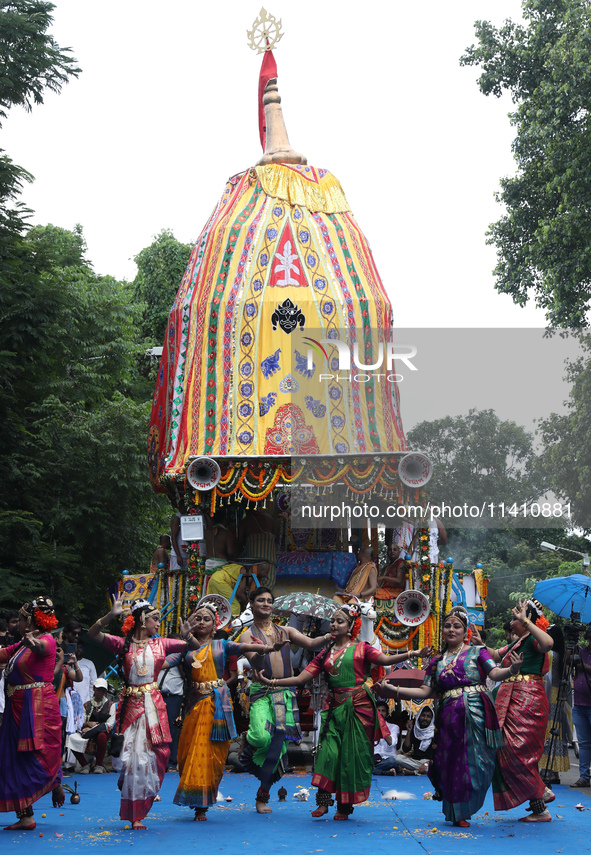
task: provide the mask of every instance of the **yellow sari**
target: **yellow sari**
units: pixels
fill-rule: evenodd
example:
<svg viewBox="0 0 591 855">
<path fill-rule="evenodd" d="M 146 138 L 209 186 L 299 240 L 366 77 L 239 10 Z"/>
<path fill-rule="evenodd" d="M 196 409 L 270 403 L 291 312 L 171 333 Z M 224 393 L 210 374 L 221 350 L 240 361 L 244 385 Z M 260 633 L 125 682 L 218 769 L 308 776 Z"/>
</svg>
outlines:
<svg viewBox="0 0 591 855">
<path fill-rule="evenodd" d="M 192 690 L 190 697 L 195 701 L 183 723 L 177 752 L 180 781 L 174 800 L 175 804 L 203 809 L 215 805 L 218 791 L 228 753 L 231 737 L 236 735 L 233 723 L 231 705 L 223 677 L 226 656 L 234 653 L 233 648 L 239 646 L 225 641 L 212 641 L 194 653 L 191 671 Z"/>
</svg>

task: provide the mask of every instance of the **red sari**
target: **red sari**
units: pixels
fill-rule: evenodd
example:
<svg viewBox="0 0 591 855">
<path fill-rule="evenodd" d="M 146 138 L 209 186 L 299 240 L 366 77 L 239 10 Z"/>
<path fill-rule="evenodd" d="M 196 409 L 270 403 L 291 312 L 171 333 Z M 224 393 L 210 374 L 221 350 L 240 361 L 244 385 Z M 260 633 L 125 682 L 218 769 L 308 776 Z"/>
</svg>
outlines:
<svg viewBox="0 0 591 855">
<path fill-rule="evenodd" d="M 187 651 L 186 641 L 156 637 L 149 639 L 146 646 L 138 647 L 132 644 L 123 661 L 123 667 L 128 686 L 137 690 L 126 697 L 124 686 L 117 706 L 117 731 L 124 734 L 124 745 L 117 763 L 112 763 L 120 773 L 118 784 L 121 794 L 120 819 L 133 822 L 143 820 L 149 812 L 161 786 L 169 759 L 171 738 L 165 704 L 156 682 L 167 655 Z M 105 634 L 103 644 L 115 653 L 121 653 L 125 642 L 124 638 Z M 121 710 L 125 713 L 121 722 Z"/>
<path fill-rule="evenodd" d="M 542 799 L 546 787 L 540 776 L 538 764 L 544 748 L 549 706 L 542 675 L 547 668 L 547 656 L 539 651 L 532 636 L 528 635 L 500 651 L 502 656 L 501 667 L 508 667 L 511 663 L 510 652 L 514 651 L 525 654 L 520 676 L 525 675 L 528 679 L 505 680 L 500 686 L 495 699 L 495 706 L 502 733 L 504 745 L 498 749 L 493 784 L 494 806 L 496 810 L 507 810 L 517 806 L 528 800 Z"/>
<path fill-rule="evenodd" d="M 19 643 L 0 649 L 0 663 L 8 663 L 5 672 L 6 705 L 0 730 L 0 812 L 23 811 L 61 782 L 61 720 L 58 702 L 52 685 L 56 654 L 56 642 L 50 634 L 38 636 L 46 643 L 47 651 L 44 655 L 23 646 Z"/>
</svg>

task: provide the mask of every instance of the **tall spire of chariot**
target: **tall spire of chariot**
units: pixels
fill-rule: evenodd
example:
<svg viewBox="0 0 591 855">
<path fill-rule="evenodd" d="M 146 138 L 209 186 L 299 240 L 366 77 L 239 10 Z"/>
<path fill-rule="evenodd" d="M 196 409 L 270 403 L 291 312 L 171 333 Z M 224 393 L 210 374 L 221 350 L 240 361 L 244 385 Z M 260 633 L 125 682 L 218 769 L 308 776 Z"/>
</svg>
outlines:
<svg viewBox="0 0 591 855">
<path fill-rule="evenodd" d="M 271 15 L 263 7 L 253 25 L 251 30 L 247 31 L 250 48 L 264 54 L 259 79 L 259 126 L 261 141 L 264 153 L 256 166 L 272 163 L 307 164 L 307 158 L 292 149 L 289 140 L 281 106 L 281 97 L 278 90 L 277 68 L 272 49 L 282 37 L 281 26 L 282 22 Z"/>
</svg>

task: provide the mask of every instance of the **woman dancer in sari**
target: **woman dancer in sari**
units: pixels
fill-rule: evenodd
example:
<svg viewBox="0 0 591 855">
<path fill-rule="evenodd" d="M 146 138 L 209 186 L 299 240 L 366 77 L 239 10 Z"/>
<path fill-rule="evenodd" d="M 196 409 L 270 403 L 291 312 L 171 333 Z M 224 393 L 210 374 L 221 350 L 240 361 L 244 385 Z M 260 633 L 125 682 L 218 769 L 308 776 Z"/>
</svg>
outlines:
<svg viewBox="0 0 591 855">
<path fill-rule="evenodd" d="M 495 659 L 505 666 L 516 652 L 523 657 L 521 673 L 508 679 L 500 686 L 495 703 L 504 743 L 497 753 L 495 774 L 493 780 L 494 805 L 496 810 L 508 810 L 529 800 L 531 814 L 521 818 L 520 822 L 549 822 L 552 818 L 545 804 L 556 799 L 551 790 L 547 790 L 539 772 L 538 765 L 543 752 L 549 706 L 542 675 L 545 669 L 545 654 L 553 648 L 553 639 L 545 631 L 548 625 L 540 604 L 532 599 L 524 603 L 519 599 L 519 607 L 513 609 L 512 631 L 518 638 L 512 644 L 492 652 Z"/>
<path fill-rule="evenodd" d="M 521 659 L 516 653 L 512 658 L 510 666 L 498 668 L 486 648 L 470 646 L 467 642 L 468 616 L 463 608 L 454 607 L 443 623 L 444 648 L 429 664 L 423 686 L 415 689 L 389 686 L 387 676 L 379 685 L 379 694 L 402 699 L 423 699 L 437 697 L 441 699 L 436 750 L 428 772 L 438 797 L 442 800 L 445 819 L 460 827 L 470 827 L 470 817 L 482 806 L 494 773 L 496 752 L 501 742 L 499 727 L 493 704 L 486 692 L 486 676 L 498 681 L 518 673 Z"/>
<path fill-rule="evenodd" d="M 213 635 L 220 626 L 217 610 L 211 602 L 197 608 L 194 617 L 194 634 L 200 645 L 200 649 L 187 655 L 186 662 L 191 668 L 191 686 L 187 714 L 184 720 L 177 753 L 180 781 L 174 800 L 175 804 L 195 809 L 195 821 L 205 821 L 208 808 L 215 805 L 219 786 L 223 773 L 231 740 L 236 734 L 230 695 L 223 677 L 229 656 L 241 656 L 247 652 L 267 654 L 280 649 L 287 641 L 265 646 L 259 642 L 245 643 L 235 643 L 225 640 L 214 640 Z"/>
<path fill-rule="evenodd" d="M 0 650 L 0 663 L 6 663 L 5 674 L 6 705 L 0 735 L 0 812 L 16 811 L 17 821 L 4 830 L 35 830 L 36 824 L 33 815 L 33 803 L 52 790 L 54 806 L 63 805 L 64 795 L 61 785 L 61 720 L 58 702 L 52 685 L 56 656 L 56 642 L 49 632 L 58 626 L 52 601 L 41 596 L 30 603 L 25 603 L 20 610 L 18 629 L 23 640 Z"/>
<path fill-rule="evenodd" d="M 322 714 L 322 724 L 316 764 L 311 784 L 319 788 L 316 797 L 317 809 L 311 813 L 313 817 L 322 817 L 334 803 L 332 796 L 336 795 L 337 807 L 334 820 L 346 820 L 353 813 L 354 805 L 366 801 L 369 795 L 374 764 L 373 751 L 376 739 L 390 737 L 390 732 L 382 718 L 378 715 L 374 696 L 368 684 L 371 667 L 375 664 L 385 666 L 395 664 L 415 656 L 424 657 L 430 652 L 427 647 L 417 653 L 410 652 L 388 656 L 365 642 L 355 642 L 361 625 L 360 611 L 358 605 L 344 605 L 334 612 L 330 624 L 331 643 L 296 677 L 270 680 L 259 674 L 256 680 L 272 687 L 304 685 L 320 672 L 325 671 L 330 691 L 326 707 Z"/>
<path fill-rule="evenodd" d="M 121 794 L 120 818 L 131 822 L 134 830 L 147 828 L 141 821 L 147 816 L 162 784 L 170 753 L 171 739 L 165 705 L 156 681 L 167 654 L 186 651 L 188 646 L 197 649 L 198 643 L 192 635 L 192 619 L 180 625 L 184 640 L 156 637 L 160 619 L 159 611 L 143 599 L 132 604 L 131 614 L 122 625 L 123 638 L 103 633 L 101 628 L 123 613 L 122 595 L 114 601 L 110 613 L 95 623 L 89 631 L 89 637 L 118 655 L 125 679 L 117 710 L 117 731 L 124 734 L 124 741 L 120 756 L 113 765 L 119 767 L 120 773 L 118 784 Z"/>
</svg>

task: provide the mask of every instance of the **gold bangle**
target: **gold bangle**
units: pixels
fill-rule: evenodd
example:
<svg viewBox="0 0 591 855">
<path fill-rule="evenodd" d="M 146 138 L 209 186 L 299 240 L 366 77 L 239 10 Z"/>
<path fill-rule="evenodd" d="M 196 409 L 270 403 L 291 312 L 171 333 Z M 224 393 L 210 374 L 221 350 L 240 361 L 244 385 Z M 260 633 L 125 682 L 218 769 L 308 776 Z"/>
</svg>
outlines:
<svg viewBox="0 0 591 855">
<path fill-rule="evenodd" d="M 399 691 L 400 688 L 398 684 L 396 687 L 396 699 L 399 699 L 400 696 Z"/>
<path fill-rule="evenodd" d="M 523 626 L 526 626 L 532 622 L 527 618 L 522 621 Z"/>
</svg>

